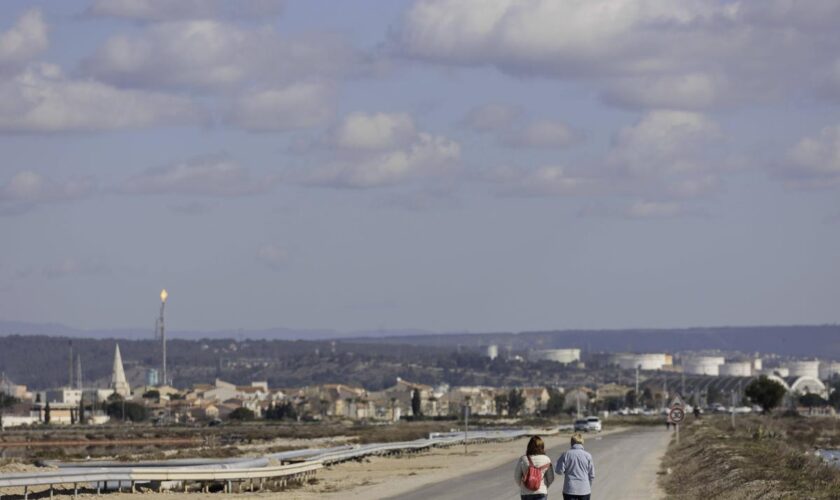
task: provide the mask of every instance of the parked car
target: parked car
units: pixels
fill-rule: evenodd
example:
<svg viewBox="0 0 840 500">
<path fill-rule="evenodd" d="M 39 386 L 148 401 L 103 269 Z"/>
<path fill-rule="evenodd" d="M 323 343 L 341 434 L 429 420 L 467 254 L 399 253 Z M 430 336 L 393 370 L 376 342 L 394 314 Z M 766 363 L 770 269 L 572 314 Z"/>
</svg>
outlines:
<svg viewBox="0 0 840 500">
<path fill-rule="evenodd" d="M 586 417 L 587 427 L 587 431 L 597 432 L 601 432 L 602 428 L 602 424 L 599 418 L 594 416 Z"/>
<path fill-rule="evenodd" d="M 574 431 L 579 432 L 587 432 L 589 429 L 589 423 L 587 419 L 579 419 L 574 421 Z"/>
</svg>

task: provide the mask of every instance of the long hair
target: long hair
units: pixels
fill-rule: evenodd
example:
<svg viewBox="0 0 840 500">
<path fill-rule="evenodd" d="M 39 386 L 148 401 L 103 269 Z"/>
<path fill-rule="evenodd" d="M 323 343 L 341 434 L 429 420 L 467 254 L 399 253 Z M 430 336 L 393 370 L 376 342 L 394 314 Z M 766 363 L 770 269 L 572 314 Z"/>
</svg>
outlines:
<svg viewBox="0 0 840 500">
<path fill-rule="evenodd" d="M 532 436 L 529 441 L 527 447 L 526 451 L 526 455 L 532 456 L 535 455 L 545 455 L 545 448 L 544 441 L 538 436 Z"/>
</svg>

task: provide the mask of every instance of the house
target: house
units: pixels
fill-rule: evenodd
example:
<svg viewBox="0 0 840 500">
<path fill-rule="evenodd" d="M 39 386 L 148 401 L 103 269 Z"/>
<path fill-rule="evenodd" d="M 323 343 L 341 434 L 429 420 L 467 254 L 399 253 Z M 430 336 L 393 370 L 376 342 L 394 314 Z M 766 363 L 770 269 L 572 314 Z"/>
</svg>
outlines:
<svg viewBox="0 0 840 500">
<path fill-rule="evenodd" d="M 465 404 L 469 401 L 471 415 L 496 415 L 497 411 L 496 398 L 497 392 L 495 388 L 482 386 L 462 386 L 449 389 L 447 396 L 448 409 L 450 415 L 461 415 Z"/>
<path fill-rule="evenodd" d="M 550 395 L 546 387 L 526 387 L 521 389 L 522 395 L 524 399 L 522 414 L 529 415 L 534 415 L 542 413 L 547 409 Z"/>
</svg>

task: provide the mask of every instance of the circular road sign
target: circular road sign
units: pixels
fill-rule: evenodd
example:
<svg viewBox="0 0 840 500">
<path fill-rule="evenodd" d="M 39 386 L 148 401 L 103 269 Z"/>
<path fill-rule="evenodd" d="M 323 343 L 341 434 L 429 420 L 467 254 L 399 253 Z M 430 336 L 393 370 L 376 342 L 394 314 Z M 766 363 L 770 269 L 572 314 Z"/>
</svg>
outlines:
<svg viewBox="0 0 840 500">
<path fill-rule="evenodd" d="M 679 423 L 683 421 L 685 417 L 685 413 L 683 409 L 678 407 L 671 409 L 669 415 L 671 422 L 675 423 Z"/>
</svg>

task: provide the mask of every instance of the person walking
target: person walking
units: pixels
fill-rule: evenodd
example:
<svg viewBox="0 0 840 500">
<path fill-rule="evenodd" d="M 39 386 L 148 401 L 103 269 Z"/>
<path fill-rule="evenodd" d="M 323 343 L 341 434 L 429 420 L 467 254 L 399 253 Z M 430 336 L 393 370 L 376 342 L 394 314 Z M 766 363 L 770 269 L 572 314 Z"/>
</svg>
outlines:
<svg viewBox="0 0 840 500">
<path fill-rule="evenodd" d="M 514 479 L 520 489 L 521 500 L 547 500 L 548 488 L 554 480 L 555 476 L 550 458 L 546 455 L 544 441 L 538 436 L 532 436 L 527 444 L 526 453 L 517 462 L 514 475 Z"/>
<path fill-rule="evenodd" d="M 590 500 L 593 482 L 595 477 L 593 460 L 591 454 L 585 451 L 583 446 L 584 440 L 580 433 L 576 433 L 571 436 L 571 449 L 561 455 L 556 464 L 556 473 L 564 476 L 563 494 L 564 500 Z"/>
</svg>

